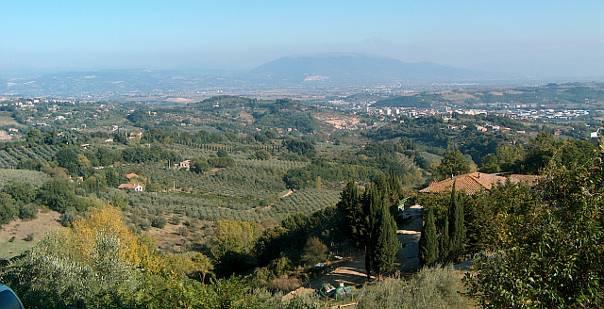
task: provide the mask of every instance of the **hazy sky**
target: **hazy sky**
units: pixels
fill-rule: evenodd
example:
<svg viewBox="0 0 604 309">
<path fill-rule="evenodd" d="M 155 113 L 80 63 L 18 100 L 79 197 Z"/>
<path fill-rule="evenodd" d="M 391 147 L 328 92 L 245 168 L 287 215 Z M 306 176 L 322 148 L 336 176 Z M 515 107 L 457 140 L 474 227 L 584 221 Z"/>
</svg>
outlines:
<svg viewBox="0 0 604 309">
<path fill-rule="evenodd" d="M 6 0 L 0 2 L 0 71 L 14 71 L 35 69 L 158 68 L 202 68 L 247 69 L 266 61 L 282 56 L 331 52 L 353 52 L 383 55 L 409 62 L 426 61 L 486 71 L 542 76 L 604 76 L 604 0 L 584 1 L 529 0 L 519 1 L 432 1 L 426 0 L 360 1 L 310 0 L 288 1 L 184 1 L 137 1 L 131 0 L 61 1 Z"/>
</svg>

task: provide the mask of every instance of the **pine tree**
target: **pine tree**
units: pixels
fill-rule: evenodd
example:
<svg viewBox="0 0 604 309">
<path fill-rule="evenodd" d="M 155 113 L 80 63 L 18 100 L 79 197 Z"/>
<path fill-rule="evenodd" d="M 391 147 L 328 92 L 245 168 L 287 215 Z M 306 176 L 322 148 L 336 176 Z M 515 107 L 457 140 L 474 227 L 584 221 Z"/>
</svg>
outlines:
<svg viewBox="0 0 604 309">
<path fill-rule="evenodd" d="M 393 271 L 395 267 L 396 257 L 398 251 L 400 247 L 400 244 L 396 232 L 396 223 L 385 204 L 381 208 L 380 221 L 377 233 L 379 234 L 376 244 L 374 254 L 373 252 L 374 261 L 373 266 L 378 277 L 380 277 L 385 273 Z"/>
<path fill-rule="evenodd" d="M 421 235 L 420 244 L 420 258 L 424 265 L 433 265 L 436 261 L 438 257 L 438 246 L 437 233 L 435 221 L 435 217 L 432 209 L 428 207 L 425 218 L 424 228 Z"/>
</svg>

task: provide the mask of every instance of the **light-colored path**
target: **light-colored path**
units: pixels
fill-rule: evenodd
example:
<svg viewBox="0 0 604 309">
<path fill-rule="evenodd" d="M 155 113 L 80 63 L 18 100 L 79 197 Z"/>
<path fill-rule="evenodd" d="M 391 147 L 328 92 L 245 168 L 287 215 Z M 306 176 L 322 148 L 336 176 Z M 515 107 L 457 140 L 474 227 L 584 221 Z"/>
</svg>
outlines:
<svg viewBox="0 0 604 309">
<path fill-rule="evenodd" d="M 423 207 L 419 205 L 414 205 L 409 208 L 404 210 L 404 217 L 407 218 L 401 229 L 397 231 L 397 234 L 401 243 L 402 243 L 403 247 L 399 252 L 399 261 L 401 261 L 401 272 L 414 272 L 420 267 L 419 254 L 419 244 L 423 222 Z"/>
</svg>

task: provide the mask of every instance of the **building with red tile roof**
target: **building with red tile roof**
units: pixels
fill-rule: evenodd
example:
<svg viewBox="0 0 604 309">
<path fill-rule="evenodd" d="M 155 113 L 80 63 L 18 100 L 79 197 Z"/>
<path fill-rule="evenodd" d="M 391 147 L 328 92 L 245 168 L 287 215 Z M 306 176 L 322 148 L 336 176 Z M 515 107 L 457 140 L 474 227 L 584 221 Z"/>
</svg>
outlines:
<svg viewBox="0 0 604 309">
<path fill-rule="evenodd" d="M 503 184 L 509 180 L 513 183 L 523 182 L 533 186 L 538 180 L 540 176 L 530 175 L 513 174 L 506 176 L 477 172 L 465 174 L 456 176 L 451 178 L 436 182 L 432 182 L 429 186 L 419 191 L 421 193 L 440 193 L 451 192 L 453 186 L 455 183 L 455 189 L 460 192 L 463 192 L 467 194 L 474 194 L 484 190 L 488 191 L 498 184 Z"/>
</svg>

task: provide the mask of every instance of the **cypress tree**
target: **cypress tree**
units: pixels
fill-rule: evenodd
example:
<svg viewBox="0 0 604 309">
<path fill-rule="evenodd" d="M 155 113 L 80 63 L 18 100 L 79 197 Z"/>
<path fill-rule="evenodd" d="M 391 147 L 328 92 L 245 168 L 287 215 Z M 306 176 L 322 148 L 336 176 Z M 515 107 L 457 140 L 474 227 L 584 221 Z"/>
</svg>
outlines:
<svg viewBox="0 0 604 309">
<path fill-rule="evenodd" d="M 437 233 L 434 214 L 432 209 L 428 208 L 425 216 L 424 223 L 424 227 L 421 235 L 420 242 L 420 258 L 424 265 L 432 265 L 436 262 L 438 255 L 438 250 Z"/>
<path fill-rule="evenodd" d="M 451 204 L 449 208 L 449 213 L 451 224 L 450 234 L 451 240 L 450 253 L 450 258 L 455 259 L 463 254 L 465 238 L 464 213 L 463 204 L 460 198 L 456 195 L 455 191 L 455 187 L 453 187 L 451 198 Z"/>
<path fill-rule="evenodd" d="M 396 232 L 396 224 L 386 204 L 381 207 L 380 221 L 378 229 L 379 229 L 374 255 L 374 268 L 379 278 L 385 273 L 393 271 L 395 267 L 396 257 L 400 244 Z"/>
<path fill-rule="evenodd" d="M 443 223 L 443 225 L 441 233 L 439 240 L 439 261 L 444 262 L 448 259 L 451 248 L 451 242 L 449 234 L 449 229 L 450 229 L 448 216 L 444 216 Z"/>
<path fill-rule="evenodd" d="M 381 208 L 384 207 L 383 196 L 380 191 L 373 185 L 371 185 L 366 188 L 363 198 L 362 209 L 362 216 L 364 217 L 363 232 L 362 238 L 365 251 L 365 266 L 368 279 L 370 279 L 371 273 L 374 269 L 376 245 L 379 234 L 379 220 L 381 213 Z"/>
<path fill-rule="evenodd" d="M 336 207 L 340 214 L 344 219 L 344 229 L 348 235 L 352 237 L 355 241 L 360 242 L 363 234 L 363 228 L 364 224 L 360 204 L 362 200 L 356 184 L 352 181 L 350 181 L 340 195 L 340 200 L 337 204 Z"/>
</svg>

